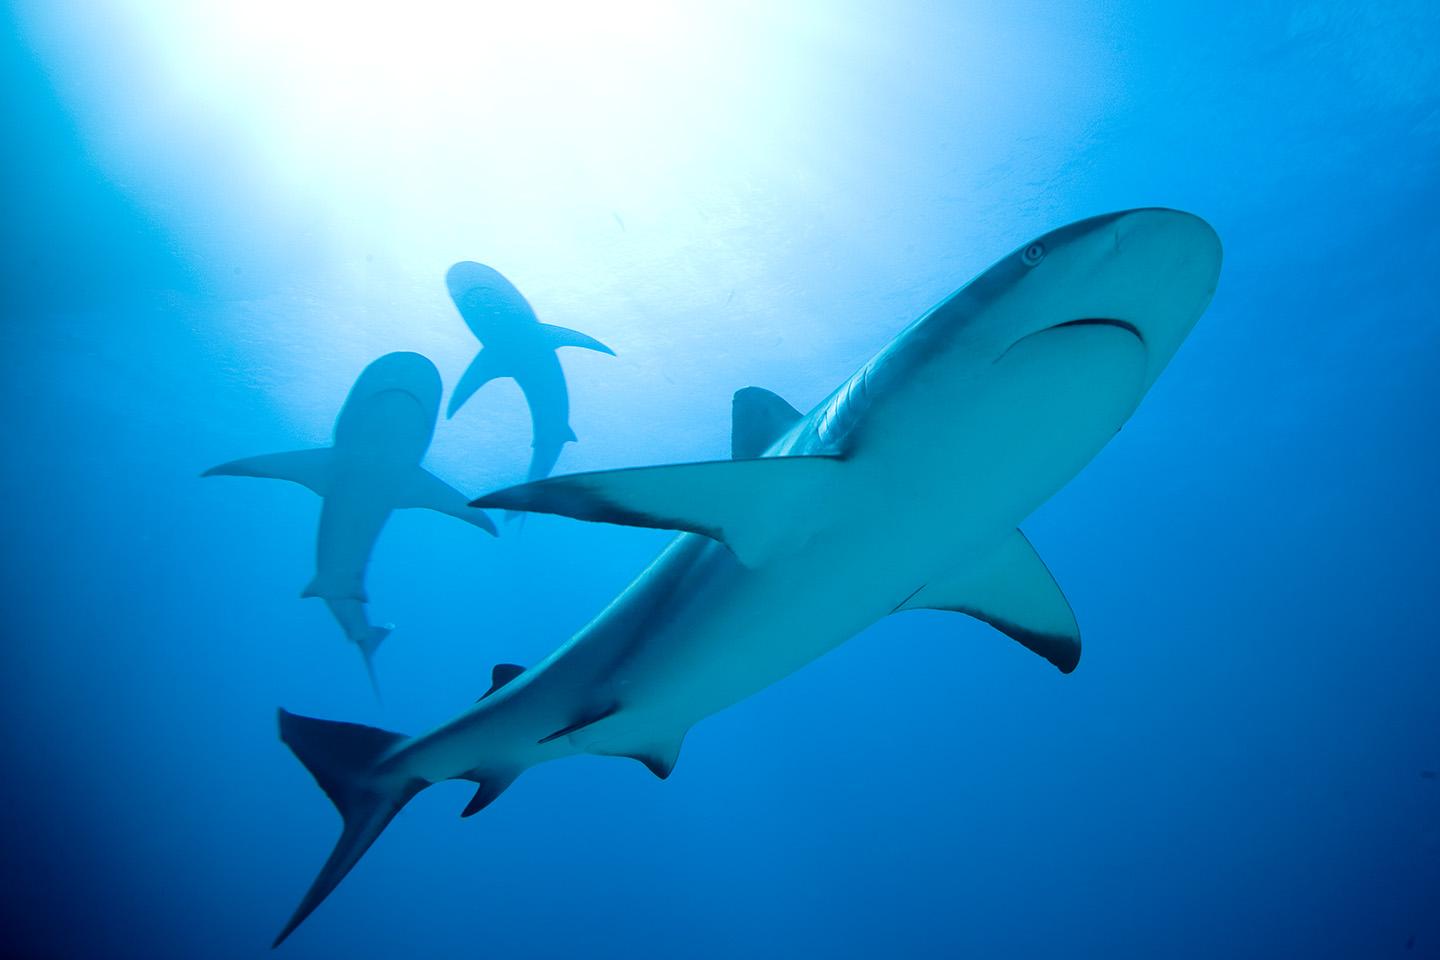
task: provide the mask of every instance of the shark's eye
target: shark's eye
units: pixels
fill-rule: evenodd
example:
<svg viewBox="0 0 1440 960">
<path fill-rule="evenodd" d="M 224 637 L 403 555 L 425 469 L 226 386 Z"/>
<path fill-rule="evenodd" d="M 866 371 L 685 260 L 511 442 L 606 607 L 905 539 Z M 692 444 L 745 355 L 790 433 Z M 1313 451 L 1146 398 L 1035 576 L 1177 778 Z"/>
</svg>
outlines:
<svg viewBox="0 0 1440 960">
<path fill-rule="evenodd" d="M 1046 249 L 1043 243 L 1037 241 L 1028 246 L 1022 253 L 1022 261 L 1028 266 L 1032 267 L 1038 264 L 1046 256 Z"/>
</svg>

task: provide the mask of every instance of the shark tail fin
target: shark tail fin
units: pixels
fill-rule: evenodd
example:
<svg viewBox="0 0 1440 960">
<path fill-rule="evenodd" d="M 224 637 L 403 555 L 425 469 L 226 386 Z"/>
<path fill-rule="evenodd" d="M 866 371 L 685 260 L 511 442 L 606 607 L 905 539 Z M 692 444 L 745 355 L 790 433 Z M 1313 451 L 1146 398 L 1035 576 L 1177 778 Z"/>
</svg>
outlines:
<svg viewBox="0 0 1440 960">
<path fill-rule="evenodd" d="M 322 868 L 273 945 L 278 946 L 299 926 L 344 878 L 399 811 L 428 783 L 419 780 L 399 785 L 387 784 L 373 774 L 377 763 L 405 736 L 356 724 L 315 719 L 292 714 L 282 709 L 279 713 L 280 736 L 330 798 L 343 818 L 343 832 Z"/>
<path fill-rule="evenodd" d="M 393 631 L 393 626 L 370 626 L 363 635 L 356 639 L 357 645 L 362 655 L 369 680 L 377 702 L 381 702 L 382 698 L 374 665 L 374 655 L 380 645 L 389 635 Z"/>
</svg>

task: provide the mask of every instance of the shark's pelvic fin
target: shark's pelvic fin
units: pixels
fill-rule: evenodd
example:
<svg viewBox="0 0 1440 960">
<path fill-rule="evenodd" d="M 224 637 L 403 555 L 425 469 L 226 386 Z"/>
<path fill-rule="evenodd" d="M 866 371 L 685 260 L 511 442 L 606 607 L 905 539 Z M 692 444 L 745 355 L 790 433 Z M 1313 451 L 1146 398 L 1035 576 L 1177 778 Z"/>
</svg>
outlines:
<svg viewBox="0 0 1440 960">
<path fill-rule="evenodd" d="M 657 777 L 662 780 L 667 779 L 673 770 L 678 758 L 685 734 L 683 730 L 680 734 L 669 738 L 655 738 L 643 743 L 623 742 L 606 743 L 589 749 L 597 755 L 624 757 L 637 760 L 643 764 Z"/>
<path fill-rule="evenodd" d="M 826 482 L 841 467 L 841 458 L 830 456 L 799 456 L 741 460 L 713 461 L 574 474 L 524 484 L 491 493 L 472 502 L 472 506 L 531 511 L 607 523 L 699 533 L 725 543 L 744 564 L 753 566 L 764 559 L 775 546 L 776 518 L 792 508 L 805 493 Z"/>
<path fill-rule="evenodd" d="M 733 459 L 751 459 L 759 457 L 803 415 L 777 394 L 762 388 L 752 386 L 736 391 L 732 400 L 732 434 L 731 443 Z"/>
<path fill-rule="evenodd" d="M 613 703 L 605 707 L 591 712 L 580 719 L 541 738 L 537 743 L 544 744 L 574 733 L 615 714 L 619 709 L 619 704 Z"/>
<path fill-rule="evenodd" d="M 492 670 L 492 682 L 490 687 L 475 702 L 485 699 L 526 671 L 524 667 L 516 664 L 501 663 L 495 665 Z"/>
<path fill-rule="evenodd" d="M 384 785 L 372 775 L 375 765 L 393 747 L 404 740 L 404 736 L 356 724 L 320 720 L 292 714 L 279 710 L 280 735 L 334 803 L 344 822 L 342 834 L 327 861 L 274 943 L 276 947 L 321 903 L 350 870 L 403 806 L 428 783 L 419 780 L 396 787 Z"/>
<path fill-rule="evenodd" d="M 447 417 L 453 417 L 458 410 L 474 393 L 491 380 L 512 375 L 512 373 L 504 369 L 499 359 L 500 353 L 482 348 L 461 376 L 450 398 L 447 408 Z"/>
<path fill-rule="evenodd" d="M 540 329 L 548 344 L 551 348 L 570 347 L 578 347 L 592 350 L 614 356 L 614 351 L 605 344 L 586 334 L 565 327 L 541 323 Z"/>
<path fill-rule="evenodd" d="M 322 497 L 328 494 L 330 483 L 333 452 L 331 448 L 318 448 L 257 456 L 229 462 L 206 470 L 201 477 L 220 476 L 238 476 L 279 479 L 294 482 L 306 487 Z"/>
<path fill-rule="evenodd" d="M 452 516 L 494 535 L 498 535 L 496 527 L 487 514 L 468 505 L 468 497 L 436 476 L 420 467 L 416 467 L 396 506 L 403 508 L 424 508 Z"/>
<path fill-rule="evenodd" d="M 497 772 L 478 774 L 471 778 L 477 782 L 476 792 L 459 815 L 463 818 L 467 818 L 483 810 L 511 785 L 518 774 L 513 772 Z"/>
<path fill-rule="evenodd" d="M 301 598 L 306 599 L 318 597 L 330 601 L 354 601 L 360 604 L 369 603 L 369 598 L 362 580 L 357 576 L 347 573 L 339 575 L 327 572 L 317 572 L 301 593 Z M 348 633 L 350 629 L 342 622 Z"/>
<path fill-rule="evenodd" d="M 1020 531 L 1016 530 L 978 571 L 941 578 L 924 586 L 899 609 L 941 609 L 961 612 L 986 622 L 1049 661 L 1064 673 L 1070 673 L 1078 664 L 1081 652 L 1079 628 L 1070 605 L 1038 554 Z"/>
</svg>

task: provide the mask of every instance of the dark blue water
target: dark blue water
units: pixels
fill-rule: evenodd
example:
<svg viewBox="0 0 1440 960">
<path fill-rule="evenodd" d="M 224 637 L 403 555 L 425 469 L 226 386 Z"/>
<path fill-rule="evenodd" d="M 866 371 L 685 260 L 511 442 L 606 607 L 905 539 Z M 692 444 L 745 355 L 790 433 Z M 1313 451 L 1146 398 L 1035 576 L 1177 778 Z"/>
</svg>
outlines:
<svg viewBox="0 0 1440 960">
<path fill-rule="evenodd" d="M 79 13 L 19 3 L 4 26 L 3 341 L 5 571 L 3 933 L 7 955 L 43 957 L 246 957 L 263 955 L 339 832 L 334 810 L 275 735 L 275 707 L 414 733 L 444 722 L 486 689 L 493 662 L 535 663 L 587 621 L 668 539 L 665 534 L 534 516 L 496 541 L 440 515 L 396 514 L 369 568 L 373 615 L 397 626 L 378 658 L 384 706 L 319 601 L 296 598 L 312 573 L 316 500 L 293 485 L 197 478 L 215 462 L 323 442 L 351 381 L 368 360 L 395 348 L 426 352 L 452 387 L 476 346 L 444 296 L 445 267 L 467 257 L 500 265 L 547 319 L 597 335 L 619 354 L 565 353 L 579 442 L 562 455 L 561 471 L 725 456 L 731 391 L 759 383 L 806 409 L 929 305 L 1032 236 L 1091 213 L 1155 203 L 1194 211 L 1217 227 L 1227 256 L 1215 302 L 1123 433 L 1024 526 L 1076 609 L 1086 641 L 1080 669 L 1066 677 L 984 626 L 953 614 L 909 613 L 884 621 L 800 673 L 694 728 L 669 782 L 628 761 L 587 757 L 536 768 L 479 818 L 457 820 L 471 788 L 447 783 L 421 795 L 282 952 L 294 957 L 1440 956 L 1440 568 L 1436 561 L 1440 407 L 1440 15 L 1429 3 L 1103 4 L 924 5 L 619 9 L 577 25 L 563 10 L 399 8 L 373 23 L 360 11 L 236 14 L 197 4 L 172 13 L 134 0 Z M 514 384 L 491 384 L 438 432 L 429 463 L 469 493 L 521 479 L 530 426 Z"/>
</svg>

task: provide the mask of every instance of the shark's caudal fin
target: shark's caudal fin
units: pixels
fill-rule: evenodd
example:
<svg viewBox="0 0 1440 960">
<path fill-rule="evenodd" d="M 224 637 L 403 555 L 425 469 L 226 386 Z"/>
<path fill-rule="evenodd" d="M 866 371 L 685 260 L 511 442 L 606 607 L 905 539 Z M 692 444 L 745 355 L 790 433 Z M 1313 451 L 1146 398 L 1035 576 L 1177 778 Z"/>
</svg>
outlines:
<svg viewBox="0 0 1440 960">
<path fill-rule="evenodd" d="M 330 484 L 330 477 L 333 452 L 329 447 L 257 456 L 229 462 L 206 470 L 201 476 L 241 476 L 287 480 L 305 486 L 322 497 L 327 494 Z"/>
<path fill-rule="evenodd" d="M 375 764 L 406 737 L 357 724 L 321 720 L 292 714 L 282 709 L 279 713 L 280 737 L 303 763 L 340 812 L 344 822 L 342 833 L 332 852 L 273 945 L 278 946 L 299 926 L 341 881 L 399 811 L 428 783 L 419 780 L 394 786 L 380 782 L 374 775 Z"/>
<path fill-rule="evenodd" d="M 378 703 L 382 699 L 374 664 L 374 654 L 382 642 L 392 632 L 393 628 L 388 626 L 370 626 L 362 637 L 356 640 L 357 645 L 361 652 L 368 677 L 374 694 Z"/>
<path fill-rule="evenodd" d="M 363 603 L 352 598 L 327 598 L 326 603 L 336 621 L 351 642 L 355 644 L 363 658 L 367 673 L 378 702 L 381 698 L 374 666 L 374 656 L 380 645 L 393 631 L 393 625 L 379 626 L 370 625 Z"/>
</svg>

